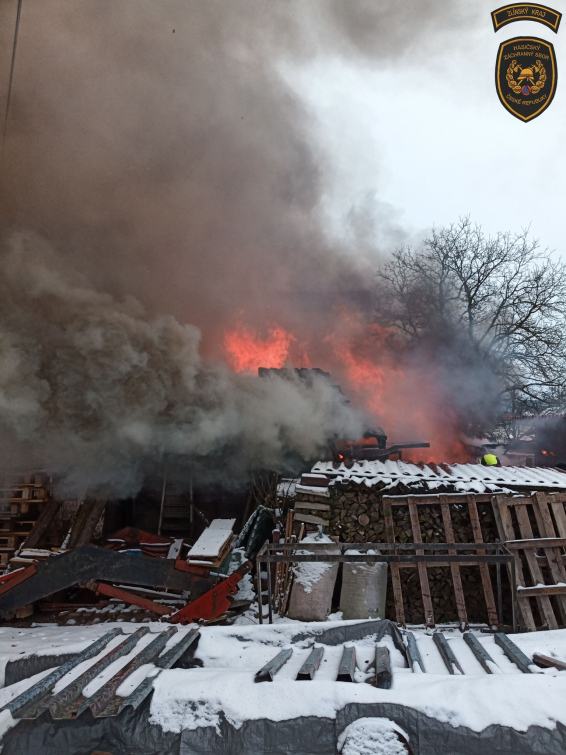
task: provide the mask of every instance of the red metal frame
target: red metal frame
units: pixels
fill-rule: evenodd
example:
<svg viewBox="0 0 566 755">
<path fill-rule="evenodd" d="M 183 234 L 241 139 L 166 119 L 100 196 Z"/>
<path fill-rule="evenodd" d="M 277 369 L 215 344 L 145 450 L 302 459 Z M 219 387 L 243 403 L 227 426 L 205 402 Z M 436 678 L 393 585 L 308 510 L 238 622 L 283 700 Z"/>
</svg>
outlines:
<svg viewBox="0 0 566 755">
<path fill-rule="evenodd" d="M 144 609 L 164 616 L 172 613 L 175 609 L 139 596 L 117 587 L 103 583 L 89 582 L 87 587 L 101 594 L 121 600 L 126 603 L 137 605 Z"/>
<path fill-rule="evenodd" d="M 10 590 L 15 586 L 26 580 L 36 573 L 36 566 L 34 564 L 30 566 L 12 573 L 9 573 L 0 578 L 0 596 Z"/>
<path fill-rule="evenodd" d="M 197 619 L 213 620 L 217 618 L 231 607 L 231 598 L 238 591 L 236 586 L 245 575 L 250 572 L 253 566 L 251 561 L 247 561 L 228 577 L 202 596 L 193 601 L 184 608 L 170 616 L 171 622 L 186 624 Z"/>
</svg>

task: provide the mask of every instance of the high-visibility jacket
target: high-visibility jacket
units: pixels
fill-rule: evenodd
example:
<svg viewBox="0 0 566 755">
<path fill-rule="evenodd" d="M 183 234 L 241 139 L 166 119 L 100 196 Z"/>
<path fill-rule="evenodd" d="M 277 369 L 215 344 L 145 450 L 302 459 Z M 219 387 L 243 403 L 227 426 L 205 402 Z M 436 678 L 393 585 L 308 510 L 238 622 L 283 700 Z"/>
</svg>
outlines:
<svg viewBox="0 0 566 755">
<path fill-rule="evenodd" d="M 492 454 L 486 454 L 479 459 L 478 458 L 478 463 L 487 466 L 501 466 L 500 461 L 496 455 Z"/>
</svg>

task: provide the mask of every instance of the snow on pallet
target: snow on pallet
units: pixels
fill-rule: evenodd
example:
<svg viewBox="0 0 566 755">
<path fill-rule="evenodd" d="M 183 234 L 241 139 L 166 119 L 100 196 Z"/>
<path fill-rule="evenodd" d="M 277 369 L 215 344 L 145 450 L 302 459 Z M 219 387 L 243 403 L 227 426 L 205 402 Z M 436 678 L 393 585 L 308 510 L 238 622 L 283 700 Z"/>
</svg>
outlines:
<svg viewBox="0 0 566 755">
<path fill-rule="evenodd" d="M 227 553 L 233 536 L 232 529 L 236 519 L 215 519 L 207 529 L 203 532 L 189 551 L 188 556 L 189 561 L 206 561 L 213 562 L 216 566 L 221 562 Z"/>
</svg>

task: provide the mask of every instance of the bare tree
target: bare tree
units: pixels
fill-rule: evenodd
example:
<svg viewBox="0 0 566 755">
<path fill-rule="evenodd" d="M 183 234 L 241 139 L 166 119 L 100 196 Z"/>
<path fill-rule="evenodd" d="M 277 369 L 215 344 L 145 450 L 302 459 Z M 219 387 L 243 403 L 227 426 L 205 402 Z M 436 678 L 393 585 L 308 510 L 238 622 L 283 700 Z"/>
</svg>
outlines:
<svg viewBox="0 0 566 755">
<path fill-rule="evenodd" d="M 466 356 L 483 363 L 494 377 L 501 390 L 501 400 L 508 398 L 507 406 L 516 412 L 524 409 L 551 405 L 563 396 L 566 386 L 566 265 L 552 258 L 548 250 L 540 251 L 538 241 L 529 238 L 528 230 L 517 234 L 499 233 L 492 237 L 486 236 L 480 228 L 465 218 L 450 227 L 434 230 L 421 249 L 402 248 L 379 270 L 377 289 L 377 314 L 380 322 L 394 327 L 408 343 L 441 342 L 466 351 Z"/>
</svg>

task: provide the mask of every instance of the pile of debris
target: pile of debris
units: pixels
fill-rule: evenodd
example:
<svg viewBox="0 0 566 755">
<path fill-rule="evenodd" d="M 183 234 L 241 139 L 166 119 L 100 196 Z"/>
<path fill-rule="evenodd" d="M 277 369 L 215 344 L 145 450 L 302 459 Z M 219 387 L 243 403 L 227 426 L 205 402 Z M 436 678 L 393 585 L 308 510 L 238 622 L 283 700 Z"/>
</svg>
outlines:
<svg viewBox="0 0 566 755">
<path fill-rule="evenodd" d="M 186 543 L 184 538 L 165 537 L 128 526 L 104 538 L 101 531 L 107 501 L 83 497 L 73 508 L 72 522 L 62 517 L 65 503 L 48 494 L 44 477 L 30 474 L 28 486 L 23 488 L 24 497 L 34 504 L 8 504 L 18 507 L 17 517 L 22 506 L 34 505 L 36 517 L 27 533 L 22 532 L 18 549 L 6 565 L 6 572 L 0 579 L 0 615 L 4 620 L 29 619 L 34 612 L 42 614 L 41 619 L 84 624 L 111 620 L 148 621 L 157 617 L 182 625 L 195 620 L 218 621 L 250 607 L 251 599 L 234 604 L 239 582 L 250 572 L 252 565 L 242 549 L 235 549 L 233 531 L 235 519 L 215 519 L 193 543 Z M 59 546 L 45 547 L 46 543 L 53 542 L 53 531 L 58 531 Z"/>
</svg>

